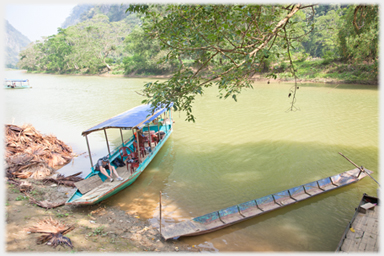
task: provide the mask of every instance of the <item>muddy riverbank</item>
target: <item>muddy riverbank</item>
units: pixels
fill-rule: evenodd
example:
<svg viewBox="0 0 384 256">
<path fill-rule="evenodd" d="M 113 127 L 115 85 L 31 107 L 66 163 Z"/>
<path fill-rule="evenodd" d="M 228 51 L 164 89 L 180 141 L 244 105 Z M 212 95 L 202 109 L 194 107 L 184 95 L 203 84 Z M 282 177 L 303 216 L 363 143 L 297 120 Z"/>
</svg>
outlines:
<svg viewBox="0 0 384 256">
<path fill-rule="evenodd" d="M 151 226 L 147 220 L 143 219 L 138 214 L 128 214 L 116 207 L 111 207 L 101 203 L 96 205 L 83 207 L 67 206 L 62 206 L 51 209 L 45 209 L 36 205 L 29 201 L 28 197 L 23 194 L 16 185 L 6 182 L 6 186 L 5 219 L 6 224 L 5 251 L 10 252 L 142 252 L 146 251 L 151 252 L 199 252 L 195 245 L 189 245 L 176 240 L 166 241 L 161 237 L 158 229 Z M 55 248 L 46 244 L 37 244 L 37 238 L 42 234 L 36 233 L 28 233 L 25 229 L 35 226 L 40 221 L 50 217 L 59 223 L 76 227 L 66 235 L 71 241 L 74 248 L 64 245 L 59 245 Z M 63 186 L 50 183 L 45 185 L 38 181 L 31 181 L 33 187 L 30 193 L 38 200 L 43 198 L 55 201 L 64 199 L 73 193 L 73 188 Z"/>
</svg>

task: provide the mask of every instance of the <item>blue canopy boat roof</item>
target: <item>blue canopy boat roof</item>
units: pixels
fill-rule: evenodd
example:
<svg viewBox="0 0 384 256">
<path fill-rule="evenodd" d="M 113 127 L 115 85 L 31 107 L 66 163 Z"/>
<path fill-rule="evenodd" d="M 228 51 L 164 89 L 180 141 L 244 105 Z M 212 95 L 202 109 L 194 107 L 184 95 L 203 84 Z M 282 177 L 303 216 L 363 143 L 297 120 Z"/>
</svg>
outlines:
<svg viewBox="0 0 384 256">
<path fill-rule="evenodd" d="M 87 130 L 82 132 L 82 135 L 85 136 L 95 131 L 107 129 L 112 128 L 116 128 L 129 129 L 136 128 L 140 129 L 144 127 L 148 123 L 150 122 L 173 106 L 173 102 L 166 108 L 156 108 L 153 114 L 152 113 L 150 104 L 145 105 L 141 105 L 124 112 L 101 123 Z"/>
<path fill-rule="evenodd" d="M 6 82 L 28 82 L 28 79 L 5 79 Z"/>
</svg>

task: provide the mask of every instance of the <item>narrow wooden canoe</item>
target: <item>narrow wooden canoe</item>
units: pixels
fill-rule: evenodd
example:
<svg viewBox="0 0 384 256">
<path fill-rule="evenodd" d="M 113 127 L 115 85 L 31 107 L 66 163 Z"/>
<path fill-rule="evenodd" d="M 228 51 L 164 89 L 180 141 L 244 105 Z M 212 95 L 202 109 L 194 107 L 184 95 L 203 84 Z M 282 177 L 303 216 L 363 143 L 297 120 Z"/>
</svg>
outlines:
<svg viewBox="0 0 384 256">
<path fill-rule="evenodd" d="M 104 131 L 107 143 L 109 153 L 107 156 L 119 175 L 124 180 L 120 181 L 115 178 L 112 183 L 99 171 L 95 171 L 96 165 L 93 164 L 89 144 L 87 139 L 87 143 L 91 164 L 91 171 L 83 181 L 75 183 L 77 189 L 71 197 L 66 202 L 67 205 L 86 205 L 95 204 L 100 202 L 115 194 L 129 186 L 136 180 L 154 158 L 170 136 L 173 130 L 173 124 L 170 107 L 157 109 L 154 113 L 151 112 L 150 105 L 141 105 L 109 119 L 87 130 L 82 133 L 85 137 L 89 134 L 95 131 Z M 128 156 L 122 155 L 120 151 L 124 146 L 124 151 L 128 147 L 130 151 L 138 153 L 140 164 L 132 173 L 125 166 L 120 167 L 113 161 L 118 158 L 124 161 Z M 106 129 L 116 128 L 120 129 L 121 133 L 122 144 L 113 151 L 110 152 Z M 148 134 L 148 140 L 146 150 L 140 150 L 140 143 L 136 143 L 138 138 L 134 134 L 128 140 L 124 141 L 122 130 L 141 131 Z M 163 133 L 158 142 L 151 141 L 151 132 L 160 132 Z M 141 151 L 144 155 L 139 155 Z"/>
<path fill-rule="evenodd" d="M 286 190 L 243 203 L 210 213 L 182 222 L 169 225 L 162 228 L 162 237 L 166 240 L 183 236 L 195 236 L 215 231 L 256 216 L 312 197 L 347 185 L 356 182 L 365 177 L 369 173 L 373 172 L 366 169 L 364 173 L 357 168 L 352 170 L 302 185 Z"/>
<path fill-rule="evenodd" d="M 379 198 L 368 195 L 364 193 L 362 198 L 351 220 L 348 224 L 337 247 L 336 252 L 354 253 L 361 252 L 379 252 L 379 245 L 380 241 L 379 236 Z"/>
</svg>

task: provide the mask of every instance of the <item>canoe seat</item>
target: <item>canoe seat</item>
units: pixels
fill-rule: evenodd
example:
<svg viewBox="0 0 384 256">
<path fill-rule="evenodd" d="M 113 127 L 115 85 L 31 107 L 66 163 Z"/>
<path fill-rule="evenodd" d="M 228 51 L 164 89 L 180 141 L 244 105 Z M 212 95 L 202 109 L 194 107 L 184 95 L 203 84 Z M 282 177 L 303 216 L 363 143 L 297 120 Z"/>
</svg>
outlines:
<svg viewBox="0 0 384 256">
<path fill-rule="evenodd" d="M 79 182 L 75 182 L 74 184 L 77 188 L 83 195 L 86 193 L 104 183 L 98 175 L 94 175 L 92 176 Z"/>
<path fill-rule="evenodd" d="M 289 191 L 292 197 L 298 201 L 303 200 L 311 196 L 310 194 L 305 193 L 304 188 L 303 186 L 297 186 L 297 187 L 289 189 Z"/>
<path fill-rule="evenodd" d="M 246 218 L 254 216 L 263 212 L 263 210 L 257 207 L 256 204 L 255 200 L 251 200 L 251 201 L 246 202 L 238 205 L 239 209 L 241 215 L 246 217 Z"/>
<path fill-rule="evenodd" d="M 308 194 L 313 195 L 311 196 L 323 193 L 325 191 L 322 189 L 320 189 L 317 182 L 310 182 L 312 183 L 308 183 L 304 185 L 303 186 Z"/>
</svg>

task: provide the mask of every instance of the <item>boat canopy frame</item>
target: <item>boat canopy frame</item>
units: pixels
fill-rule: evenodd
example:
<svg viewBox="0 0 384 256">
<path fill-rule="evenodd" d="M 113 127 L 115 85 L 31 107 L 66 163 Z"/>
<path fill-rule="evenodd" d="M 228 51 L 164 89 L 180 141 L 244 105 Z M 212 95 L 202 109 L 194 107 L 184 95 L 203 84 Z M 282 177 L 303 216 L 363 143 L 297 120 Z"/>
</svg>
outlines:
<svg viewBox="0 0 384 256">
<path fill-rule="evenodd" d="M 91 165 L 92 169 L 94 165 L 92 159 L 91 152 L 89 144 L 88 135 L 93 132 L 103 130 L 106 140 L 109 157 L 111 154 L 106 129 L 116 128 L 120 129 L 120 133 L 123 145 L 124 141 L 122 130 L 132 130 L 134 136 L 134 130 L 141 130 L 147 125 L 162 114 L 170 110 L 174 103 L 170 103 L 169 105 L 158 107 L 152 111 L 152 107 L 151 104 L 144 104 L 128 110 L 104 121 L 93 127 L 86 130 L 82 132 L 82 135 L 85 136 Z"/>
<path fill-rule="evenodd" d="M 29 79 L 5 79 L 5 82 L 29 82 Z"/>
</svg>

